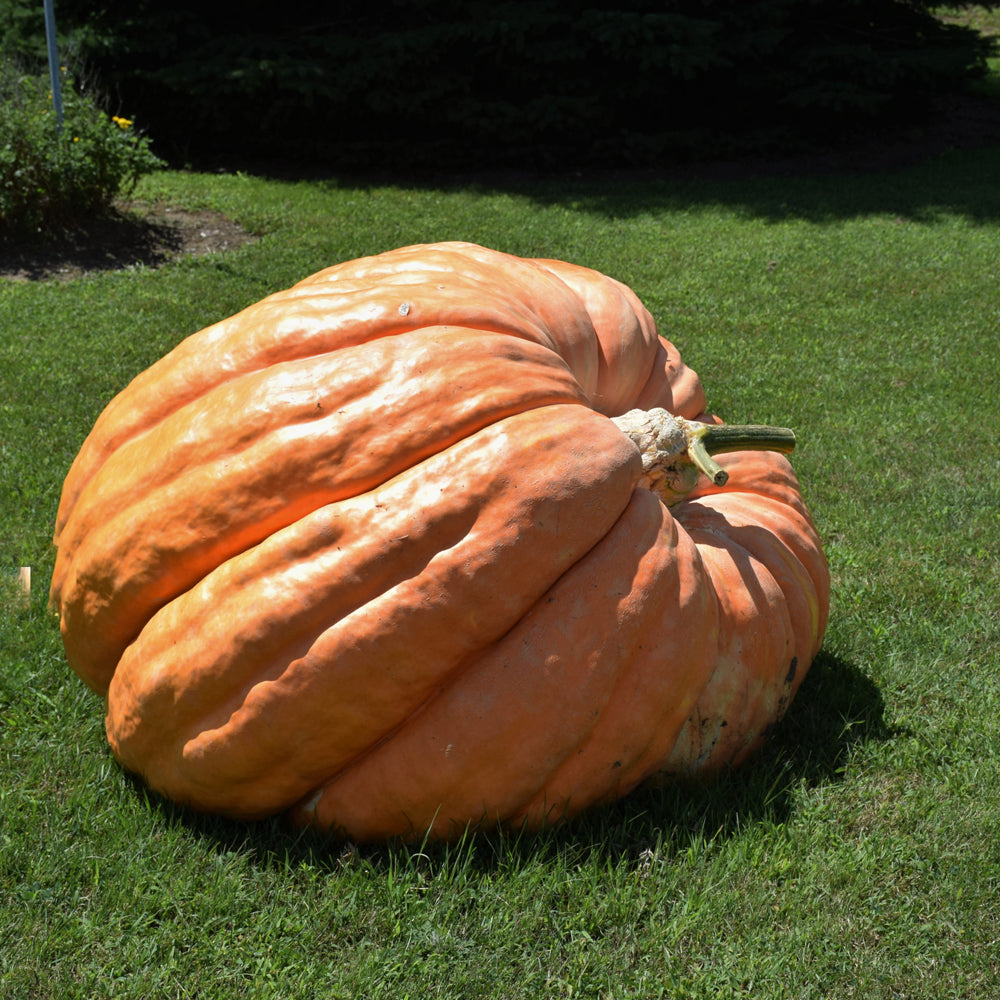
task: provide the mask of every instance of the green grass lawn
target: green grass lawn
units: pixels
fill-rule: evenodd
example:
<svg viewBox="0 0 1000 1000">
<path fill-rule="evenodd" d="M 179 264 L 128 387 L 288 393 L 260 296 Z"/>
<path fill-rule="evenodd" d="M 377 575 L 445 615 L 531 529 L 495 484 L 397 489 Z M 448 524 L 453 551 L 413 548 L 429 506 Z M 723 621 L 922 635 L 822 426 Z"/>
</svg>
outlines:
<svg viewBox="0 0 1000 1000">
<path fill-rule="evenodd" d="M 577 997 L 976 998 L 1000 996 L 1000 406 L 1000 148 L 949 153 L 897 173 L 767 177 L 721 181 L 598 181 L 436 188 L 276 182 L 252 177 L 165 173 L 142 182 L 141 198 L 224 211 L 263 238 L 232 253 L 63 281 L 0 284 L 0 890 L 0 997 L 17 998 Z M 833 578 L 832 615 L 825 646 L 784 722 L 752 764 L 712 786 L 646 790 L 540 837 L 483 837 L 452 846 L 357 848 L 287 831 L 277 820 L 249 826 L 189 815 L 156 800 L 118 769 L 105 745 L 101 704 L 69 671 L 45 597 L 52 566 L 51 531 L 63 476 L 96 416 L 117 390 L 186 335 L 328 264 L 409 243 L 463 238 L 519 254 L 564 258 L 604 270 L 633 286 L 706 384 L 711 406 L 728 421 L 791 425 L 801 442 L 793 459 L 828 552 Z M 17 606 L 15 570 L 34 568 L 31 608 Z"/>
</svg>

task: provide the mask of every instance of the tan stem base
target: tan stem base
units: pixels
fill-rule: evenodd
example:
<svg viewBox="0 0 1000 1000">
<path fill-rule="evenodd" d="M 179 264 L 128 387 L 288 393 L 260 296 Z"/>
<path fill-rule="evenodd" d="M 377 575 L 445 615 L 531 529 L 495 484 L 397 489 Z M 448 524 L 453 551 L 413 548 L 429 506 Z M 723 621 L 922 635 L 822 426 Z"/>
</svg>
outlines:
<svg viewBox="0 0 1000 1000">
<path fill-rule="evenodd" d="M 795 435 L 790 429 L 761 425 L 712 425 L 677 417 L 660 407 L 646 411 L 637 409 L 611 419 L 638 448 L 642 459 L 643 473 L 638 484 L 655 492 L 669 505 L 680 501 L 695 488 L 700 474 L 704 474 L 716 486 L 725 485 L 729 475 L 711 456 L 722 452 L 748 450 L 771 450 L 788 454 L 795 448 Z"/>
</svg>

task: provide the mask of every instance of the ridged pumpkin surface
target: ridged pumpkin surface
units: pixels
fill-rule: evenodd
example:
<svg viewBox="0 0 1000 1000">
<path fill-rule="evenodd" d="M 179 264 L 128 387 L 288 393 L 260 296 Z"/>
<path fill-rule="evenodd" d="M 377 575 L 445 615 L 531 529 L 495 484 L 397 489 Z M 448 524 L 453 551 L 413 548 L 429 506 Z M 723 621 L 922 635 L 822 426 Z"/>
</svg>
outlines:
<svg viewBox="0 0 1000 1000">
<path fill-rule="evenodd" d="M 67 476 L 55 530 L 58 554 L 52 587 L 69 663 L 107 702 L 107 734 L 117 759 L 163 794 L 193 807 L 251 819 L 283 811 L 362 841 L 391 836 L 455 836 L 471 823 L 539 826 L 624 794 L 646 778 L 740 764 L 784 711 L 821 643 L 829 601 L 826 562 L 788 461 L 774 452 L 740 451 L 719 457 L 729 483 L 699 488 L 671 508 L 640 485 L 640 451 L 607 417 L 653 406 L 706 421 L 703 388 L 629 288 L 597 272 L 561 262 L 523 260 L 466 243 L 411 247 L 331 267 L 189 338 L 131 383 L 103 412 Z"/>
</svg>

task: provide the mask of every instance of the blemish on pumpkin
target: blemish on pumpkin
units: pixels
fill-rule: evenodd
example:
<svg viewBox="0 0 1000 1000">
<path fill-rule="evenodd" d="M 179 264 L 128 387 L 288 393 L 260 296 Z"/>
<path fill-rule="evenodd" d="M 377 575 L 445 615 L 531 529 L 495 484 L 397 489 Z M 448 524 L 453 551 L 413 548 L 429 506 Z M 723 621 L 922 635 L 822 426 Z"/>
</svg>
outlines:
<svg viewBox="0 0 1000 1000">
<path fill-rule="evenodd" d="M 410 310 L 410 304 L 405 302 L 400 305 L 398 310 L 400 315 L 407 316 Z"/>
<path fill-rule="evenodd" d="M 621 767 L 621 761 L 619 761 L 615 760 L 612 765 L 612 769 L 618 768 Z"/>
<path fill-rule="evenodd" d="M 797 667 L 797 657 L 793 657 L 790 664 L 789 670 L 786 676 L 785 681 L 786 684 L 791 684 L 795 678 Z"/>
</svg>

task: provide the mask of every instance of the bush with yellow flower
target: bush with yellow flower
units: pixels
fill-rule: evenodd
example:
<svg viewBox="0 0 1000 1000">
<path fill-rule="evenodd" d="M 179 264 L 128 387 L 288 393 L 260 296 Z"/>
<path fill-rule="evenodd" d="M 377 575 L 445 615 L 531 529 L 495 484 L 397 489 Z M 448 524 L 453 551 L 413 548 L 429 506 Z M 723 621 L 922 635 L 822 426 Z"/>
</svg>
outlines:
<svg viewBox="0 0 1000 1000">
<path fill-rule="evenodd" d="M 117 197 L 128 194 L 139 178 L 163 165 L 150 148 L 149 139 L 137 131 L 133 119 L 105 113 L 93 95 L 76 86 L 64 68 L 62 123 L 58 122 L 47 77 L 22 74 L 13 64 L 0 64 L 0 237 L 20 237 L 78 223 L 107 211 Z"/>
</svg>

